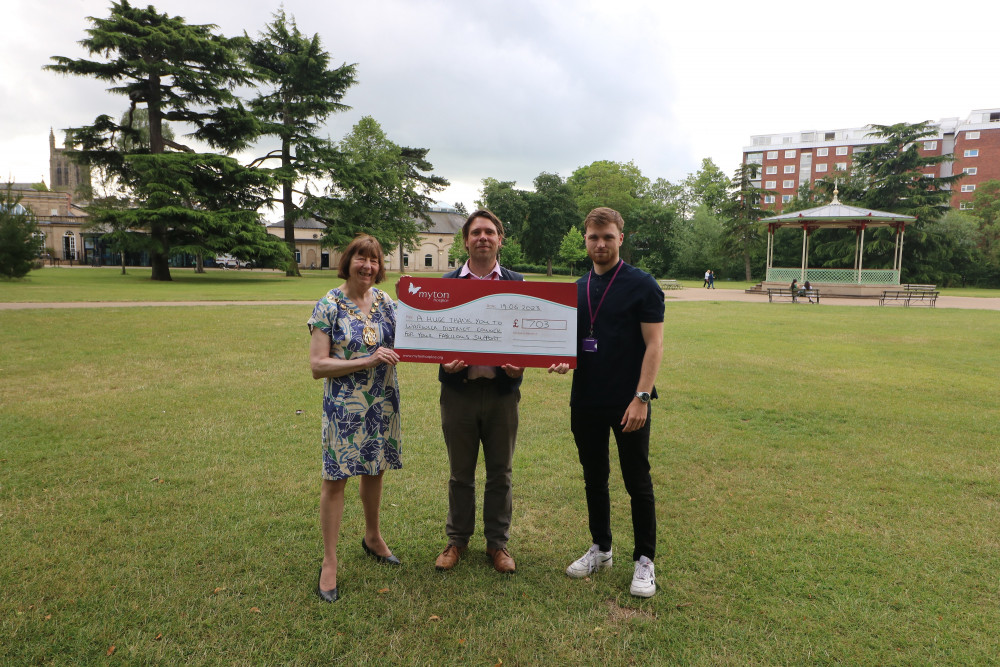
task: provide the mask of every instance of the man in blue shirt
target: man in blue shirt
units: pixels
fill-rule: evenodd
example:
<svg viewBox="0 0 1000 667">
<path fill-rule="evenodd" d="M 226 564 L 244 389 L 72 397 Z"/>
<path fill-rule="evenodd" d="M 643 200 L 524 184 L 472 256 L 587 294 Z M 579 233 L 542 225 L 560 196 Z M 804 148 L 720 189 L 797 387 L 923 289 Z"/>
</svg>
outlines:
<svg viewBox="0 0 1000 667">
<path fill-rule="evenodd" d="M 569 565 L 566 571 L 569 577 L 582 578 L 612 565 L 609 481 L 610 470 L 609 455 L 610 434 L 614 432 L 625 488 L 630 495 L 635 546 L 633 551 L 634 571 L 630 594 L 650 598 L 656 591 L 654 565 L 656 541 L 655 502 L 649 464 L 650 399 L 658 397 L 654 385 L 662 355 L 664 295 L 653 276 L 620 260 L 619 251 L 624 238 L 624 222 L 617 210 L 601 207 L 590 212 L 584 222 L 585 244 L 594 268 L 578 281 L 577 367 L 573 375 L 571 394 L 571 425 L 584 475 L 589 522 L 593 545 L 584 555 Z M 567 372 L 568 364 L 550 366 L 550 372 Z"/>
</svg>

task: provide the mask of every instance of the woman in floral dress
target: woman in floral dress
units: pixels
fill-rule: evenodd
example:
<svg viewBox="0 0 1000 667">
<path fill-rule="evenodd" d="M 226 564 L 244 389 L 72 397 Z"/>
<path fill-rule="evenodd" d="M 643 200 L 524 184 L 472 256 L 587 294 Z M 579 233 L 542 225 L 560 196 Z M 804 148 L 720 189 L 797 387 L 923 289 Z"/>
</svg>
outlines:
<svg viewBox="0 0 1000 667">
<path fill-rule="evenodd" d="M 359 489 L 365 521 L 365 534 L 361 541 L 364 552 L 379 562 L 398 565 L 399 561 L 385 543 L 380 532 L 379 519 L 383 471 L 401 468 L 399 397 L 396 369 L 399 357 L 393 349 L 395 333 L 394 305 L 389 295 L 373 286 L 385 277 L 383 252 L 377 240 L 367 235 L 359 235 L 346 248 L 340 263 L 338 276 L 347 280 L 341 287 L 332 289 L 316 306 L 308 322 L 311 334 L 310 365 L 314 379 L 324 378 L 322 433 L 323 460 L 320 517 L 324 543 L 324 556 L 316 591 L 321 600 L 332 602 L 338 600 L 337 577 L 337 543 L 344 506 L 344 495 L 347 479 L 359 475 Z"/>
</svg>

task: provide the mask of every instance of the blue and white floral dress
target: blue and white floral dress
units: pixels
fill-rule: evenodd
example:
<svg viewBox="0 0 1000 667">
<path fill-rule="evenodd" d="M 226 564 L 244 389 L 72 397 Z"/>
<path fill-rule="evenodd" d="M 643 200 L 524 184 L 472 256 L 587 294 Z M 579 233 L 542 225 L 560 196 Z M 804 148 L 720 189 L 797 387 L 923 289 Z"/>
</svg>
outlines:
<svg viewBox="0 0 1000 667">
<path fill-rule="evenodd" d="M 372 368 L 367 368 L 339 377 L 325 379 L 322 416 L 323 479 L 339 480 L 362 474 L 375 475 L 386 469 L 401 469 L 401 427 L 399 411 L 399 391 L 395 365 L 379 364 Z M 374 345 L 366 345 L 363 338 L 366 316 L 339 288 L 334 288 L 317 303 L 308 322 L 310 334 L 315 326 L 331 338 L 330 357 L 348 360 L 357 355 L 370 355 L 378 346 L 393 347 L 395 336 L 395 316 L 394 303 L 386 293 L 374 287 L 372 322 L 378 335 Z"/>
</svg>

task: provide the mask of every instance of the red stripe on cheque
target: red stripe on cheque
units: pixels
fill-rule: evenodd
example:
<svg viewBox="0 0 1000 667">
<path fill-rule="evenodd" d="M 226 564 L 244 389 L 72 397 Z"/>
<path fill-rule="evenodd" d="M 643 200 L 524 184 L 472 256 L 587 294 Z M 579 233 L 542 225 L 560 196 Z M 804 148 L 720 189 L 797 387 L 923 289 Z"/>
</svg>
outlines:
<svg viewBox="0 0 1000 667">
<path fill-rule="evenodd" d="M 561 283 L 428 278 L 405 276 L 397 284 L 397 300 L 400 304 L 397 320 L 396 350 L 404 361 L 431 363 L 447 363 L 459 359 L 470 365 L 498 365 L 509 364 L 526 367 L 546 367 L 558 363 L 567 363 L 575 369 L 577 286 L 573 283 Z"/>
</svg>

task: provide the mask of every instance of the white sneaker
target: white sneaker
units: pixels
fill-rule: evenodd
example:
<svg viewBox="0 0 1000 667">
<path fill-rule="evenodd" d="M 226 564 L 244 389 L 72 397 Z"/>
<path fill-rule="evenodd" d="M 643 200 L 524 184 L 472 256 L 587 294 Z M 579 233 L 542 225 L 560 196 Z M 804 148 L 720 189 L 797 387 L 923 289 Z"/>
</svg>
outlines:
<svg viewBox="0 0 1000 667">
<path fill-rule="evenodd" d="M 639 560 L 635 562 L 635 569 L 630 589 L 631 595 L 638 597 L 647 598 L 652 597 L 656 590 L 654 564 L 650 559 L 645 556 L 641 556 Z"/>
<path fill-rule="evenodd" d="M 593 544 L 584 555 L 569 565 L 566 570 L 566 574 L 572 578 L 583 578 L 601 569 L 610 568 L 612 565 L 612 550 L 601 551 L 597 544 Z"/>
</svg>

